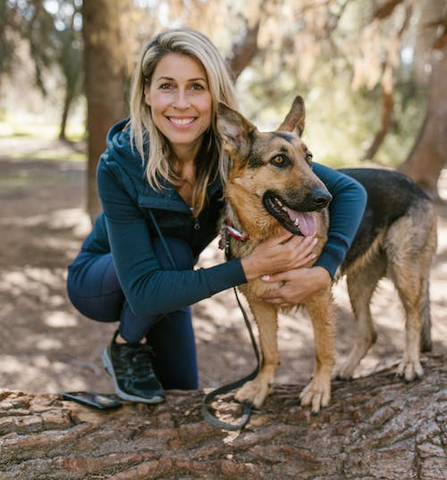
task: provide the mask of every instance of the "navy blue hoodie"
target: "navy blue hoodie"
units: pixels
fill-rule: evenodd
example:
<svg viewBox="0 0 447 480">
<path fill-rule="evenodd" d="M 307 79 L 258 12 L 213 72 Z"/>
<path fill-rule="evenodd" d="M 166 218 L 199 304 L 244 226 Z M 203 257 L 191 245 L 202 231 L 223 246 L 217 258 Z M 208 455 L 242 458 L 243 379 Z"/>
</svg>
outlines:
<svg viewBox="0 0 447 480">
<path fill-rule="evenodd" d="M 174 311 L 247 281 L 239 258 L 210 268 L 191 270 L 162 270 L 154 253 L 152 240 L 156 234 L 149 212 L 153 213 L 164 236 L 181 238 L 189 244 L 196 260 L 203 249 L 216 237 L 221 210 L 223 206 L 222 187 L 218 179 L 208 185 L 208 202 L 198 218 L 194 218 L 190 210 L 173 186 L 166 182 L 162 190 L 154 190 L 147 182 L 144 163 L 137 151 L 131 149 L 129 130 L 126 119 L 113 126 L 107 138 L 107 149 L 100 159 L 97 174 L 98 189 L 104 212 L 98 217 L 93 230 L 93 244 L 88 248 L 99 253 L 112 252 L 117 274 L 125 295 L 134 313 L 140 316 L 152 315 Z M 327 269 L 332 277 L 344 258 L 359 226 L 365 208 L 366 196 L 363 187 L 354 180 L 338 172 L 318 164 L 314 163 L 314 171 L 326 185 L 333 197 L 330 209 L 330 220 L 329 239 L 317 264 Z"/>
</svg>

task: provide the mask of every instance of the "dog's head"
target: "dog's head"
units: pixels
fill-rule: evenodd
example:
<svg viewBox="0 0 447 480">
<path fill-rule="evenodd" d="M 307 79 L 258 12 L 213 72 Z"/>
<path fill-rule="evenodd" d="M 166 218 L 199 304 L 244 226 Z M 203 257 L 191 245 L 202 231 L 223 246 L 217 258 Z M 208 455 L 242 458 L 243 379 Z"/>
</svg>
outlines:
<svg viewBox="0 0 447 480">
<path fill-rule="evenodd" d="M 307 236 L 315 234 L 317 227 L 314 213 L 326 208 L 332 198 L 322 181 L 312 172 L 312 155 L 301 138 L 305 120 L 305 111 L 303 98 L 297 95 L 289 112 L 278 129 L 272 132 L 261 132 L 238 112 L 223 104 L 219 104 L 217 123 L 223 142 L 223 148 L 229 152 L 232 162 L 226 192 L 226 196 L 237 216 L 246 227 L 251 223 L 256 224 L 258 228 L 267 228 L 273 216 L 281 226 L 295 234 Z"/>
</svg>

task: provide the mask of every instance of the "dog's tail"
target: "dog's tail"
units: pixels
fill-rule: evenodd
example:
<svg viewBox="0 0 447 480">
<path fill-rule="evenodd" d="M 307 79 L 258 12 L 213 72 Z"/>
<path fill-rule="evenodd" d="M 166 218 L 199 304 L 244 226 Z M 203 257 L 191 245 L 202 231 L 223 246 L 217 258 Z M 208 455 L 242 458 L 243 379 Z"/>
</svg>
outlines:
<svg viewBox="0 0 447 480">
<path fill-rule="evenodd" d="M 423 296 L 420 308 L 420 315 L 422 320 L 422 324 L 421 339 L 420 346 L 421 352 L 428 352 L 432 350 L 431 329 L 430 299 L 429 290 L 429 282 L 427 281 L 425 292 Z"/>
</svg>

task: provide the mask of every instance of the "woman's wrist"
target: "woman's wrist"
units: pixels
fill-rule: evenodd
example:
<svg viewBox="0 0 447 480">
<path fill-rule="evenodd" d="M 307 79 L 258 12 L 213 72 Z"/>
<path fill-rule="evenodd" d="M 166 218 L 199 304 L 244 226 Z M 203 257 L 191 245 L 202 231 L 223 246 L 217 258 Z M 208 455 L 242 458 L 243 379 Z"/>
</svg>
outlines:
<svg viewBox="0 0 447 480">
<path fill-rule="evenodd" d="M 253 280 L 259 277 L 263 274 L 257 270 L 256 266 L 256 262 L 252 259 L 251 255 L 249 255 L 242 258 L 241 259 L 241 263 L 245 276 L 248 282 L 249 281 Z"/>
<path fill-rule="evenodd" d="M 316 279 L 318 286 L 321 286 L 321 289 L 326 287 L 332 283 L 332 278 L 329 271 L 325 268 L 321 266 L 313 266 L 312 269 L 316 277 Z"/>
</svg>

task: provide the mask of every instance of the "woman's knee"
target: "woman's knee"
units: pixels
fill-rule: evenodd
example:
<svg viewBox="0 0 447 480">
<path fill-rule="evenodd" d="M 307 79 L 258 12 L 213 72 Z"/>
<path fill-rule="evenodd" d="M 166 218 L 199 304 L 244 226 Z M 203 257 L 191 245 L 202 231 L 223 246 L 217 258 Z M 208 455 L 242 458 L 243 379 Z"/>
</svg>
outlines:
<svg viewBox="0 0 447 480">
<path fill-rule="evenodd" d="M 92 319 L 103 322 L 119 321 L 120 314 L 124 301 L 124 295 L 116 275 L 111 254 L 95 254 L 80 251 L 80 253 L 68 270 L 67 283 L 67 293 L 71 302 L 76 309 L 85 316 Z"/>
</svg>

